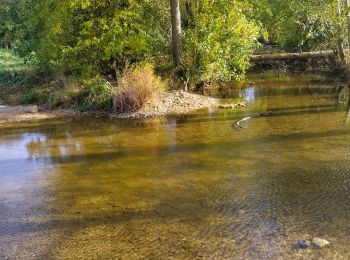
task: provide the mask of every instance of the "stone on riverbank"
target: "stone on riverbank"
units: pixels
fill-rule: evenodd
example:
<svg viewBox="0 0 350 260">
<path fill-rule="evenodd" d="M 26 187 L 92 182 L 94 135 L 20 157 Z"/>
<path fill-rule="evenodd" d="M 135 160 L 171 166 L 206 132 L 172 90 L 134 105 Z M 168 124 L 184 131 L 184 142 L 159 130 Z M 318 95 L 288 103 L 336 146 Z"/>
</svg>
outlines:
<svg viewBox="0 0 350 260">
<path fill-rule="evenodd" d="M 329 245 L 330 243 L 330 242 L 324 239 L 315 237 L 314 239 L 313 237 L 312 244 L 315 246 L 319 248 L 322 248 Z"/>
</svg>

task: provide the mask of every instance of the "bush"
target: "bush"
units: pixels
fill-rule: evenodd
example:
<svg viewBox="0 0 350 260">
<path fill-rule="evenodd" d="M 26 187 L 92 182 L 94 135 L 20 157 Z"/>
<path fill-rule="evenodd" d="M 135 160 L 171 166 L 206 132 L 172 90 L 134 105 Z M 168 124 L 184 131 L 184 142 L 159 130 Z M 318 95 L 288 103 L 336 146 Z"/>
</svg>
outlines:
<svg viewBox="0 0 350 260">
<path fill-rule="evenodd" d="M 113 99 L 114 107 L 114 112 L 130 112 L 137 111 L 143 108 L 148 101 L 149 101 L 162 91 L 164 89 L 164 85 L 161 81 L 159 77 L 154 74 L 153 66 L 149 64 L 140 64 L 130 68 L 126 69 L 121 77 L 118 81 L 118 85 Z"/>
<path fill-rule="evenodd" d="M 96 77 L 90 82 L 88 82 L 87 87 L 82 91 L 81 96 L 83 99 L 81 105 L 83 110 L 90 110 L 95 111 L 100 110 L 111 111 L 113 106 L 112 93 L 112 87 L 110 83 L 100 77 Z"/>
<path fill-rule="evenodd" d="M 19 98 L 18 102 L 23 105 L 30 104 L 43 104 L 47 102 L 48 98 L 48 96 L 44 93 L 34 89 L 35 90 L 32 90 L 27 93 L 21 94 L 19 97 Z"/>
<path fill-rule="evenodd" d="M 56 75 L 56 79 L 48 84 L 31 90 L 19 96 L 18 103 L 23 104 L 35 104 L 42 105 L 50 110 L 58 107 L 73 108 L 85 111 L 112 111 L 113 105 L 113 88 L 110 83 L 102 78 L 98 77 L 88 80 L 83 81 L 78 78 L 65 78 L 64 76 Z"/>
<path fill-rule="evenodd" d="M 31 92 L 23 94 L 19 97 L 19 103 L 22 104 L 35 104 L 39 102 L 40 98 L 39 94 L 37 92 L 33 91 L 31 91 Z"/>
</svg>

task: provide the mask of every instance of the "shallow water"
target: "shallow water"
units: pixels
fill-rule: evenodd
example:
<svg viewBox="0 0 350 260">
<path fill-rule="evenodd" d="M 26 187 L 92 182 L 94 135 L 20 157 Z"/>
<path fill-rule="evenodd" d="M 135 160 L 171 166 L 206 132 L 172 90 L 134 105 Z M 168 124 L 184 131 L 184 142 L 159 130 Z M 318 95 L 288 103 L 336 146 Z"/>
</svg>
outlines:
<svg viewBox="0 0 350 260">
<path fill-rule="evenodd" d="M 221 90 L 220 95 L 235 101 L 248 101 L 247 109 L 232 111 L 211 109 L 201 111 L 182 117 L 172 117 L 141 121 L 87 118 L 71 118 L 33 123 L 25 123 L 3 126 L 0 131 L 0 259 L 44 259 L 115 258 L 128 259 L 151 258 L 157 259 L 230 258 L 237 259 L 350 258 L 350 124 L 347 104 L 340 104 L 336 95 L 337 82 L 300 76 L 277 79 L 262 80 L 257 77 L 239 89 Z M 293 246 L 300 239 L 309 239 L 316 236 L 329 240 L 332 244 L 328 248 L 299 250 Z M 232 124 L 237 120 L 264 111 L 273 111 L 273 116 L 254 118 L 246 123 L 247 129 L 236 130 Z"/>
</svg>

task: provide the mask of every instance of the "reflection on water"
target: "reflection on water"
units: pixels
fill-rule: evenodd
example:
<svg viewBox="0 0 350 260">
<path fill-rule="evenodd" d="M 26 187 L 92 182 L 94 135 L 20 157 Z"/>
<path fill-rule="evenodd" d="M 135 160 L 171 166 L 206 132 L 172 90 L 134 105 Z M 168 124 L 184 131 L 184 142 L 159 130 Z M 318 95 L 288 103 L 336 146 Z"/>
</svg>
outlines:
<svg viewBox="0 0 350 260">
<path fill-rule="evenodd" d="M 229 258 L 255 259 L 268 258 L 350 258 L 350 224 L 350 159 L 348 106 L 338 102 L 337 83 L 306 80 L 300 77 L 272 83 L 260 80 L 239 89 L 230 89 L 227 99 L 248 101 L 248 107 L 243 111 L 209 110 L 185 116 L 139 121 L 88 118 L 59 120 L 11 125 L 0 129 L 0 258 L 22 259 L 53 258 L 75 259 L 80 258 Z M 315 235 L 331 241 L 331 246 L 321 250 L 312 249 L 298 250 L 293 247 L 297 240 L 310 238 Z M 240 118 L 264 111 L 273 111 L 273 116 L 256 118 L 249 121 L 247 130 L 232 129 L 232 123 Z"/>
</svg>

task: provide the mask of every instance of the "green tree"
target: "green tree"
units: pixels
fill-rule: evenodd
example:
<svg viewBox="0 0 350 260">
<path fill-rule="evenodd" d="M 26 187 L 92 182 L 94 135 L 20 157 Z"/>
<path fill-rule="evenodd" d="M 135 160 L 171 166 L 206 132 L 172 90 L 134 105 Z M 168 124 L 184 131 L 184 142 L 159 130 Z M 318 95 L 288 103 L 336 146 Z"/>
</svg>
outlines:
<svg viewBox="0 0 350 260">
<path fill-rule="evenodd" d="M 341 25 L 343 29 L 343 19 L 339 20 L 337 16 L 337 0 L 292 0 L 288 1 L 280 0 L 250 0 L 254 8 L 251 18 L 260 21 L 268 33 L 270 42 L 280 44 L 287 49 L 294 50 L 310 50 L 332 48 L 336 46 L 339 33 L 338 27 Z"/>
<path fill-rule="evenodd" d="M 26 31 L 26 24 L 25 24 L 27 16 L 26 8 L 26 4 L 25 0 L 2 0 L 0 6 L 0 47 L 5 48 L 9 48 L 14 47 L 19 45 L 24 36 Z"/>
<path fill-rule="evenodd" d="M 168 40 L 164 36 L 164 25 L 162 12 L 165 12 L 164 7 L 155 2 L 133 1 L 122 0 L 116 1 L 86 0 L 63 1 L 55 0 L 34 0 L 35 8 L 30 21 L 31 28 L 40 28 L 33 40 L 38 59 L 42 62 L 59 66 L 88 75 L 99 73 L 110 74 L 120 73 L 123 68 L 128 64 L 159 56 L 164 50 Z"/>
<path fill-rule="evenodd" d="M 186 12 L 187 26 L 184 30 L 184 43 L 185 47 L 184 56 L 184 61 L 187 71 L 187 76 L 194 82 L 202 82 L 228 80 L 238 80 L 242 78 L 250 64 L 249 60 L 249 56 L 257 45 L 257 38 L 259 34 L 259 27 L 257 23 L 249 19 L 245 13 L 250 9 L 250 5 L 241 1 L 211 0 L 199 0 L 191 1 L 190 5 L 185 6 Z"/>
<path fill-rule="evenodd" d="M 98 0 L 75 0 L 71 1 L 47 0 L 31 0 L 33 8 L 32 14 L 28 23 L 33 36 L 31 43 L 39 61 L 45 64 L 49 64 L 86 75 L 101 74 L 116 76 L 124 69 L 127 64 L 131 64 L 146 60 L 152 60 L 158 65 L 167 61 L 164 57 L 171 56 L 171 30 L 170 7 L 169 2 L 162 0 L 151 1 L 131 0 L 106 1 Z M 182 20 L 184 27 L 182 42 L 183 46 L 183 63 L 187 78 L 195 83 L 207 81 L 241 79 L 249 65 L 249 55 L 253 52 L 259 32 L 259 27 L 257 22 L 249 18 L 246 13 L 251 11 L 251 5 L 246 2 L 221 0 L 196 0 L 182 2 L 180 7 L 184 15 Z M 175 63 L 181 63 L 179 53 Z M 176 45 L 180 46 L 179 39 Z M 175 24 L 179 27 L 179 21 Z"/>
</svg>

